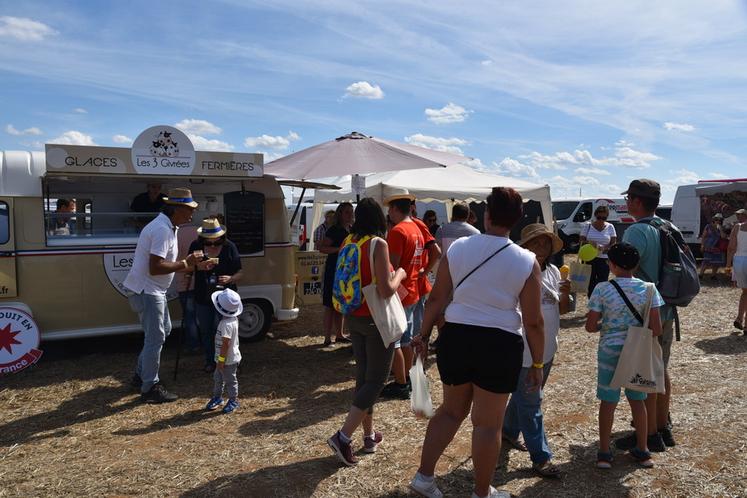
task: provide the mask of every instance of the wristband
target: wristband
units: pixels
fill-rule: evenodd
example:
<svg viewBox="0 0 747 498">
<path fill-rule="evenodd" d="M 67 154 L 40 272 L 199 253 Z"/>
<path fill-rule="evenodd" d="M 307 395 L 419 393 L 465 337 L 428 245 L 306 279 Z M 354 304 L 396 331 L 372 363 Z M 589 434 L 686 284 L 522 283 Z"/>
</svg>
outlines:
<svg viewBox="0 0 747 498">
<path fill-rule="evenodd" d="M 534 363 L 532 364 L 532 368 L 541 369 L 545 368 L 544 367 L 544 363 L 540 362 L 538 363 Z"/>
<path fill-rule="evenodd" d="M 218 357 L 218 361 L 222 363 L 225 363 L 226 359 L 224 356 L 220 355 Z"/>
</svg>

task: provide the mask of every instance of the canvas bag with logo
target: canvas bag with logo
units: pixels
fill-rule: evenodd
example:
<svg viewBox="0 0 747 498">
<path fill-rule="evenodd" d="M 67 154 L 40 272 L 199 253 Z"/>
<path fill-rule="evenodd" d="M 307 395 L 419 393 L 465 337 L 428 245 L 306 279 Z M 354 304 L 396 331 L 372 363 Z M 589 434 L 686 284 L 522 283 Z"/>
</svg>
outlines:
<svg viewBox="0 0 747 498">
<path fill-rule="evenodd" d="M 580 259 L 575 262 L 570 262 L 570 270 L 568 278 L 571 284 L 571 291 L 577 293 L 586 293 L 588 290 L 592 269 L 592 265 L 583 263 Z"/>
<path fill-rule="evenodd" d="M 647 297 L 643 317 L 639 314 L 625 294 L 613 279 L 612 284 L 616 288 L 631 311 L 641 323 L 641 326 L 629 326 L 623 348 L 621 352 L 615 372 L 609 385 L 613 388 L 624 388 L 647 393 L 665 393 L 664 366 L 662 356 L 662 350 L 657 338 L 653 336 L 652 330 L 648 328 L 652 301 L 655 285 L 650 283 L 646 284 Z"/>
</svg>

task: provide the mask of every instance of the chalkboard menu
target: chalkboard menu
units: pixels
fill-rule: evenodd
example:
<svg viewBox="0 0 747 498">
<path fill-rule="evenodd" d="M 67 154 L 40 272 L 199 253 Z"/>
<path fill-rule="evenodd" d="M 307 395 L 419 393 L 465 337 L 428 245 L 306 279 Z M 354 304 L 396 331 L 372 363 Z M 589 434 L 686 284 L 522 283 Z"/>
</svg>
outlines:
<svg viewBox="0 0 747 498">
<path fill-rule="evenodd" d="M 261 193 L 245 191 L 241 192 L 237 191 L 224 194 L 224 202 L 227 233 L 228 239 L 235 243 L 241 256 L 264 251 L 264 213 L 265 197 Z"/>
</svg>

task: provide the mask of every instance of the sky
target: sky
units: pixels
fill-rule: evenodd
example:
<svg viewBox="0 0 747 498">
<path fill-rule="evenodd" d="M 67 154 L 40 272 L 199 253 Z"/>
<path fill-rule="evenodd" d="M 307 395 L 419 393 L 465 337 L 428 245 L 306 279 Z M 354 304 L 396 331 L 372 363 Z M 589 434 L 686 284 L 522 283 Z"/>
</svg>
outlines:
<svg viewBox="0 0 747 498">
<path fill-rule="evenodd" d="M 654 178 L 662 184 L 663 202 L 671 202 L 677 186 L 704 179 L 747 178 L 747 5 L 737 1 L 593 1 L 453 2 L 304 0 L 242 1 L 0 1 L 0 150 L 43 150 L 45 142 L 127 147 L 142 130 L 158 124 L 176 125 L 189 135 L 196 149 L 265 153 L 265 162 L 353 131 L 388 139 L 464 154 L 476 169 L 550 185 L 553 198 L 619 195 L 633 178 Z"/>
</svg>

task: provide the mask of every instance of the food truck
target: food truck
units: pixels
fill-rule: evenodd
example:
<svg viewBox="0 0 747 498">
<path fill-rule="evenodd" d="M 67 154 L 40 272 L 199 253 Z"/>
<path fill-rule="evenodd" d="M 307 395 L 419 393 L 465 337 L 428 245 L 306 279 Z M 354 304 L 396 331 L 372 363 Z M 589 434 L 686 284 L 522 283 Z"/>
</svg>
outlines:
<svg viewBox="0 0 747 498">
<path fill-rule="evenodd" d="M 0 307 L 16 308 L 30 314 L 40 329 L 42 341 L 142 331 L 136 314 L 129 308 L 128 291 L 122 284 L 131 266 L 140 230 L 158 214 L 131 211 L 132 199 L 148 190 L 148 185 L 160 185 L 163 193 L 174 187 L 188 187 L 199 204 L 190 227 L 180 227 L 180 232 L 193 234 L 204 216 L 223 214 L 228 238 L 236 244 L 242 259 L 243 277 L 237 284 L 245 309 L 239 319 L 242 340 L 259 340 L 267 333 L 272 321 L 296 319 L 294 253 L 282 190 L 276 178 L 263 174 L 262 154 L 195 151 L 187 135 L 169 126 L 155 126 L 141 133 L 130 148 L 46 144 L 44 152 L 0 151 Z M 171 316 L 176 326 L 182 316 L 174 284 L 169 291 Z M 68 209 L 56 208 L 68 202 Z M 74 201 L 74 210 L 69 210 L 70 201 Z"/>
</svg>

